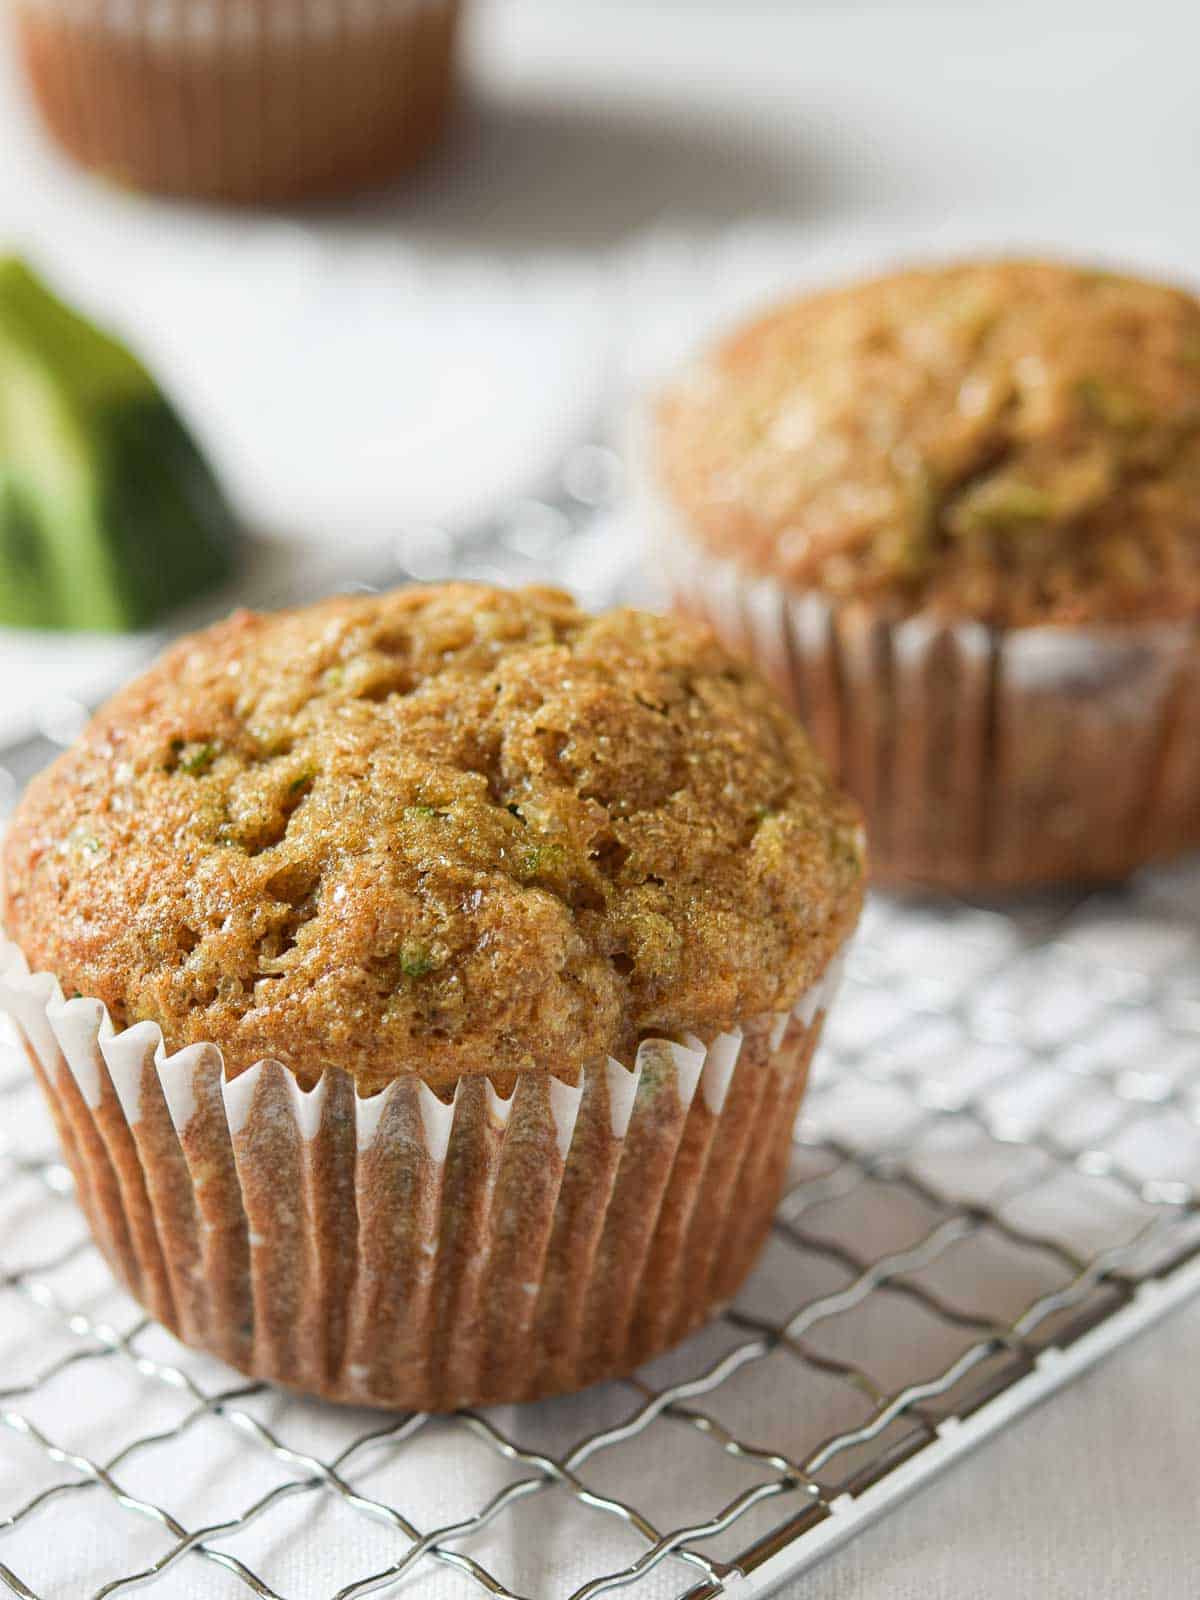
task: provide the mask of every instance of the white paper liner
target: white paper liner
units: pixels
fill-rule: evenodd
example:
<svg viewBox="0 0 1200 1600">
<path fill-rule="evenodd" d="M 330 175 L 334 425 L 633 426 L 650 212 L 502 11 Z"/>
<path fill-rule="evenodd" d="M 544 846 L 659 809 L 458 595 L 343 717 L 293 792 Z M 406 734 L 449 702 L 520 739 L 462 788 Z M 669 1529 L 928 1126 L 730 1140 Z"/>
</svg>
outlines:
<svg viewBox="0 0 1200 1600">
<path fill-rule="evenodd" d="M 639 503 L 658 570 L 676 609 L 708 621 L 729 646 L 759 667 L 807 728 L 833 772 L 865 809 L 875 881 L 926 884 L 958 890 L 1121 878 L 1145 863 L 1200 845 L 1200 625 L 1177 623 L 1003 628 L 920 615 L 892 621 L 859 604 L 833 605 L 816 591 L 801 591 L 705 551 L 653 480 L 644 420 L 633 440 Z"/>
<path fill-rule="evenodd" d="M 97 999 L 66 999 L 52 975 L 32 974 L 17 947 L 0 938 L 0 1007 L 10 1013 L 44 1090 L 95 1237 L 117 1274 L 155 1317 L 185 1340 L 252 1374 L 338 1399 L 392 1407 L 442 1409 L 557 1393 L 629 1371 L 686 1335 L 734 1293 L 763 1243 L 784 1177 L 792 1129 L 816 1039 L 840 975 L 839 958 L 791 1012 L 759 1018 L 712 1041 L 647 1039 L 629 1068 L 613 1059 L 574 1080 L 525 1074 L 507 1099 L 485 1077 L 461 1079 L 448 1100 L 406 1075 L 372 1098 L 358 1098 L 350 1076 L 332 1071 L 307 1093 L 280 1063 L 265 1060 L 228 1082 L 218 1047 L 195 1044 L 168 1056 L 158 1025 L 143 1022 L 118 1033 Z"/>
</svg>

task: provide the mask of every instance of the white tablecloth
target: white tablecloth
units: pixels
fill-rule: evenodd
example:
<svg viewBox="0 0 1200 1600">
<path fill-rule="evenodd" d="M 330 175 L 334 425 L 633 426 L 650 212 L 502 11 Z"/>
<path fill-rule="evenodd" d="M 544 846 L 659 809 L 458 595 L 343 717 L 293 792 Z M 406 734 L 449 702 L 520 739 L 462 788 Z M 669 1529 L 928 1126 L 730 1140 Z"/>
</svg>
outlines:
<svg viewBox="0 0 1200 1600">
<path fill-rule="evenodd" d="M 1059 245 L 1200 276 L 1200 213 L 1194 203 L 1200 131 L 1200 12 L 1170 2 L 839 4 L 498 0 L 478 15 L 471 42 L 476 94 L 454 149 L 401 196 L 305 215 L 231 218 L 109 193 L 65 171 L 34 136 L 11 80 L 0 77 L 0 229 L 96 310 L 128 329 L 172 384 L 255 523 L 303 546 L 336 534 L 373 568 L 397 534 L 416 523 L 462 521 L 503 499 L 534 491 L 571 439 L 590 436 L 632 386 L 724 315 L 792 279 L 961 244 Z M 1200 1406 L 1194 1378 L 1200 1307 L 1191 1307 L 1114 1359 L 795 1587 L 813 1600 L 952 1600 L 1087 1595 L 1090 1600 L 1195 1600 Z M 24 650 L 0 644 L 0 728 L 19 728 L 33 696 Z M 122 652 L 101 651 L 85 663 L 85 678 L 124 670 Z"/>
</svg>

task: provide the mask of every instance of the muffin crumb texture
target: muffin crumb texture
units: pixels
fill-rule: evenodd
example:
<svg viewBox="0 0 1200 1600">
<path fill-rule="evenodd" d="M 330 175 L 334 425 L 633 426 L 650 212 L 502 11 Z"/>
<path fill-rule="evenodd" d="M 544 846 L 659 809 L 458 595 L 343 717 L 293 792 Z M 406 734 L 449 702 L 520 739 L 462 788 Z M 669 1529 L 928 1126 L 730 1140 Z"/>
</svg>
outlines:
<svg viewBox="0 0 1200 1600">
<path fill-rule="evenodd" d="M 280 615 L 241 614 L 182 643 L 100 712 L 79 743 L 31 785 L 5 841 L 5 924 L 35 969 L 53 971 L 65 990 L 102 999 L 118 1028 L 146 1018 L 160 1024 L 169 1050 L 203 1040 L 220 1045 L 230 1074 L 272 1057 L 310 1084 L 330 1065 L 350 1070 L 365 1094 L 410 1071 L 441 1088 L 466 1075 L 565 1072 L 612 1055 L 627 1062 L 643 1036 L 714 1032 L 792 1003 L 817 979 L 855 921 L 862 895 L 861 837 L 854 808 L 834 792 L 805 738 L 756 678 L 699 629 L 628 610 L 592 619 L 559 592 L 453 585 L 350 598 Z"/>
<path fill-rule="evenodd" d="M 898 615 L 923 608 L 1000 624 L 1060 623 L 1189 618 L 1200 612 L 1200 302 L 1183 291 L 1107 272 L 1038 262 L 1005 261 L 908 272 L 799 300 L 734 336 L 664 401 L 658 418 L 658 470 L 690 533 L 715 552 L 836 599 L 884 602 Z"/>
</svg>

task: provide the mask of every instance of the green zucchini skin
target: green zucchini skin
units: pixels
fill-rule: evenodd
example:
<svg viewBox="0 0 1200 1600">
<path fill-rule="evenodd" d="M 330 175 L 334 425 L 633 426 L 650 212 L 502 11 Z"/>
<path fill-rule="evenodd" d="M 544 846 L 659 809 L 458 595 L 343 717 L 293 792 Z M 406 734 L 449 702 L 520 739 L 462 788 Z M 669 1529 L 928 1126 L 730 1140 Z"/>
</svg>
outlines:
<svg viewBox="0 0 1200 1600">
<path fill-rule="evenodd" d="M 177 413 L 149 373 L 127 348 L 64 304 L 19 259 L 0 259 L 0 625 L 47 629 L 119 632 L 149 627 L 172 609 L 228 581 L 237 569 L 237 522 L 211 469 Z"/>
</svg>

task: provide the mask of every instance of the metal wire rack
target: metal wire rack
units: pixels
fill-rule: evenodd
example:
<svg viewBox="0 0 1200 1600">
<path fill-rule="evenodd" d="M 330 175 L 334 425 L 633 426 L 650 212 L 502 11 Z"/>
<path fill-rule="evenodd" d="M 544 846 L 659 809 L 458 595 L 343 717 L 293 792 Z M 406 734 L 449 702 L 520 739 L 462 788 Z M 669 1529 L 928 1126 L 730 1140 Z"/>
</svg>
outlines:
<svg viewBox="0 0 1200 1600">
<path fill-rule="evenodd" d="M 9 1044 L 0 1065 L 0 1577 L 8 1592 L 41 1600 L 122 1594 L 144 1586 L 177 1600 L 248 1593 L 283 1600 L 346 1600 L 399 1587 L 422 1595 L 585 1600 L 623 1586 L 650 1600 L 760 1594 L 798 1571 L 1200 1286 L 1200 866 L 1146 875 L 1124 891 L 991 906 L 875 900 L 869 908 L 796 1139 L 792 1180 L 762 1263 L 736 1304 L 704 1332 L 629 1380 L 561 1401 L 444 1418 L 347 1412 L 249 1383 L 175 1343 L 115 1287 L 88 1239 L 27 1072 Z"/>
</svg>

